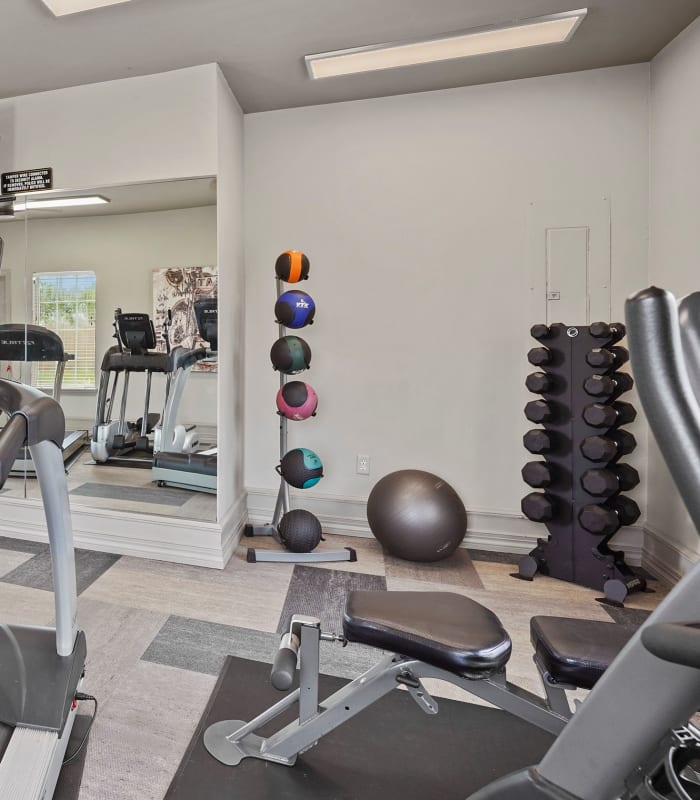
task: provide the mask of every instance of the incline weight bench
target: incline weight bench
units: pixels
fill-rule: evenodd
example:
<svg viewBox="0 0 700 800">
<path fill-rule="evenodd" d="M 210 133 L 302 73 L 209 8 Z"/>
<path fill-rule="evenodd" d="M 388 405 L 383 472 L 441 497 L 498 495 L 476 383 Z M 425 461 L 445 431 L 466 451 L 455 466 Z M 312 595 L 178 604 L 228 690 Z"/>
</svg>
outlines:
<svg viewBox="0 0 700 800">
<path fill-rule="evenodd" d="M 437 714 L 439 705 L 422 684 L 424 677 L 445 680 L 551 733 L 558 734 L 572 715 L 566 691 L 592 687 L 633 633 L 616 623 L 534 616 L 531 622 L 531 636 L 535 652 L 535 659 L 546 693 L 547 701 L 507 681 L 506 670 L 512 647 L 510 638 L 495 613 L 467 597 L 449 592 L 353 592 L 349 594 L 343 620 L 344 637 L 321 633 L 319 619 L 302 616 L 293 617 L 289 632 L 283 636 L 271 673 L 272 686 L 283 691 L 292 688 L 298 661 L 300 668 L 299 687 L 249 723 L 227 720 L 210 726 L 203 735 L 206 748 L 218 760 L 233 767 L 248 756 L 293 766 L 298 755 L 316 744 L 319 739 L 392 690 L 404 687 L 424 713 Z M 389 652 L 376 665 L 318 705 L 319 644 L 321 639 L 364 644 Z M 297 702 L 300 717 L 269 738 L 263 738 L 253 733 Z"/>
</svg>

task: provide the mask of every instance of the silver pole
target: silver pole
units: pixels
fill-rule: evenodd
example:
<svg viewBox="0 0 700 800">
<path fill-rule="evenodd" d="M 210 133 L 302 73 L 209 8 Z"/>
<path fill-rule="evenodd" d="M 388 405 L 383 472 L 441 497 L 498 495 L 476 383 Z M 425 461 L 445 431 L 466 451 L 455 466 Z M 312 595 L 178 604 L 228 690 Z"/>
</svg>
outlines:
<svg viewBox="0 0 700 800">
<path fill-rule="evenodd" d="M 59 656 L 68 656 L 73 652 L 77 631 L 77 595 L 73 538 L 68 492 L 61 449 L 54 442 L 44 441 L 29 447 L 36 471 L 41 491 L 47 525 L 51 555 L 56 621 L 56 647 Z"/>
<path fill-rule="evenodd" d="M 144 437 L 147 435 L 148 418 L 148 413 L 149 409 L 152 379 L 152 371 L 147 371 L 147 378 L 145 400 L 141 429 L 141 436 Z"/>
<path fill-rule="evenodd" d="M 126 411 L 128 392 L 130 373 L 127 371 L 124 372 L 124 383 L 121 400 L 119 424 L 119 430 L 121 434 L 126 435 L 127 431 L 126 415 Z"/>
</svg>

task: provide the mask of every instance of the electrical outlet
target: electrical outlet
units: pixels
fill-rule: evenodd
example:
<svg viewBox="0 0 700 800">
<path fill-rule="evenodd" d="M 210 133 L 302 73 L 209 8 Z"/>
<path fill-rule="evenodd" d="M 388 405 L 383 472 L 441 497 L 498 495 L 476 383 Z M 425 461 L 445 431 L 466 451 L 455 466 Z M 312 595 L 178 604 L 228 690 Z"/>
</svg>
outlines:
<svg viewBox="0 0 700 800">
<path fill-rule="evenodd" d="M 366 475 L 370 475 L 370 456 L 358 454 L 356 457 L 356 470 L 357 474 Z"/>
</svg>

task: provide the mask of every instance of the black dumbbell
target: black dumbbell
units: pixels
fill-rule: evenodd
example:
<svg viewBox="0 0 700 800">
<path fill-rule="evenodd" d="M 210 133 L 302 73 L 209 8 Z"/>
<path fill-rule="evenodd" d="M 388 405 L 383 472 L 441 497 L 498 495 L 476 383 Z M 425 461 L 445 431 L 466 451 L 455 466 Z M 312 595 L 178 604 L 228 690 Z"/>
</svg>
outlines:
<svg viewBox="0 0 700 800">
<path fill-rule="evenodd" d="M 542 340 L 551 337 L 551 329 L 547 325 L 541 324 L 535 324 L 530 328 L 530 333 L 532 337 L 538 340 Z"/>
<path fill-rule="evenodd" d="M 632 452 L 636 446 L 636 438 L 630 433 L 623 430 L 615 430 L 605 436 L 601 435 L 590 436 L 583 439 L 580 446 L 581 453 L 589 460 L 600 463 L 608 463 Z"/>
<path fill-rule="evenodd" d="M 631 404 L 621 401 L 617 401 L 610 404 L 598 403 L 594 403 L 590 404 L 584 408 L 583 415 L 585 422 L 593 427 L 602 428 L 611 428 L 631 423 L 636 417 L 637 413 L 635 409 Z"/>
<path fill-rule="evenodd" d="M 593 468 L 585 471 L 581 477 L 581 484 L 585 491 L 594 496 L 609 497 L 621 491 L 629 491 L 638 485 L 640 480 L 637 470 L 626 464 L 616 464 L 616 465 L 604 468 Z"/>
<path fill-rule="evenodd" d="M 534 454 L 546 453 L 552 449 L 554 443 L 551 433 L 547 431 L 538 429 L 532 429 L 525 434 L 523 438 L 523 444 L 528 451 Z"/>
<path fill-rule="evenodd" d="M 623 496 L 619 496 L 601 505 L 590 504 L 583 507 L 579 513 L 579 522 L 584 529 L 593 534 L 610 535 L 614 533 L 623 525 L 630 525 L 637 521 L 640 515 L 640 510 L 637 504 L 629 498 Z"/>
<path fill-rule="evenodd" d="M 525 382 L 526 386 L 530 392 L 537 393 L 542 393 L 549 392 L 552 388 L 553 385 L 552 376 L 543 372 L 535 372 L 528 375 Z"/>
<path fill-rule="evenodd" d="M 521 502 L 521 508 L 524 515 L 529 519 L 538 522 L 545 522 L 551 520 L 554 514 L 554 508 L 552 500 L 549 496 L 543 493 L 533 492 L 524 497 Z"/>
<path fill-rule="evenodd" d="M 542 366 L 550 363 L 552 358 L 551 351 L 545 347 L 537 347 L 532 349 L 528 352 L 527 357 L 529 363 L 535 366 Z"/>
<path fill-rule="evenodd" d="M 522 478 L 528 485 L 534 488 L 544 488 L 550 485 L 553 479 L 552 466 L 543 461 L 530 461 L 525 464 L 521 471 Z"/>
<path fill-rule="evenodd" d="M 594 322 L 589 327 L 590 335 L 596 338 L 609 340 L 611 344 L 621 340 L 626 334 L 626 330 L 624 324 L 618 322 L 609 324 L 604 322 Z"/>
<path fill-rule="evenodd" d="M 524 409 L 526 418 L 530 421 L 536 423 L 543 423 L 551 420 L 553 416 L 553 410 L 550 404 L 543 400 L 535 400 L 527 403 Z"/>
<path fill-rule="evenodd" d="M 625 364 L 629 359 L 629 353 L 626 348 L 618 346 L 614 346 L 609 348 L 593 348 L 586 356 L 586 360 L 589 365 L 596 368 L 603 367 L 607 369 L 614 368 L 616 369 Z"/>
<path fill-rule="evenodd" d="M 632 377 L 626 373 L 619 373 L 617 372 L 610 375 L 592 375 L 584 381 L 584 389 L 590 396 L 609 398 L 618 396 L 632 388 L 634 384 Z"/>
</svg>

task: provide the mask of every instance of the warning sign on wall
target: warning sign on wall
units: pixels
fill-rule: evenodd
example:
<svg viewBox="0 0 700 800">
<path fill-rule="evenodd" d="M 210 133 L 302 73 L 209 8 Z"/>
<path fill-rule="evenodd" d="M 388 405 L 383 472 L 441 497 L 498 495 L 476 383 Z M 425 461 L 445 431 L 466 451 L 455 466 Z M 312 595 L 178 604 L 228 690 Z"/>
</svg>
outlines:
<svg viewBox="0 0 700 800">
<path fill-rule="evenodd" d="M 3 173 L 0 179 L 0 194 L 12 194 L 35 191 L 45 190 L 53 188 L 53 173 L 52 168 L 35 169 Z"/>
</svg>

